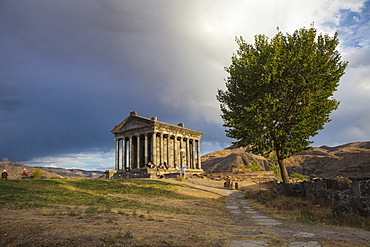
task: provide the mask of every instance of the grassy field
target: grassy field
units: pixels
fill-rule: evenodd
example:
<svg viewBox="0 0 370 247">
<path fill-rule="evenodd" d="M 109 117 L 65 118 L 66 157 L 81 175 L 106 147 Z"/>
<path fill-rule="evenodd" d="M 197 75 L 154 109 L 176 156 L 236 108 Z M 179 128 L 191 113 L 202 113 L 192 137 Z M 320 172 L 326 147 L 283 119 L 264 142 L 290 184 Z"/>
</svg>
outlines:
<svg viewBox="0 0 370 247">
<path fill-rule="evenodd" d="M 0 180 L 0 246 L 127 246 L 132 247 L 197 246 L 201 247 L 210 246 L 228 247 L 232 240 L 258 238 L 274 242 L 286 241 L 286 237 L 279 237 L 273 228 L 257 227 L 252 219 L 232 217 L 227 209 L 225 195 L 234 192 L 194 184 L 173 179 L 156 180 L 144 179 L 119 180 L 97 179 L 55 179 L 35 180 Z M 369 219 L 353 219 L 333 217 L 332 206 L 327 202 L 285 197 L 262 189 L 257 185 L 252 185 L 246 193 L 247 198 L 255 200 L 253 204 L 255 208 L 273 218 L 277 218 L 294 228 L 297 222 L 309 223 L 306 229 L 334 225 L 339 227 L 348 226 L 369 230 Z M 256 228 L 264 234 L 253 236 L 240 234 L 248 231 L 257 232 Z"/>
<path fill-rule="evenodd" d="M 0 188 L 1 195 L 0 200 L 0 204 L 9 209 L 29 209 L 33 208 L 54 209 L 60 209 L 71 204 L 81 208 L 93 206 L 99 208 L 105 208 L 106 210 L 119 209 L 139 209 L 150 211 L 166 211 L 177 210 L 175 212 L 184 211 L 178 208 L 172 208 L 164 205 L 160 207 L 151 203 L 144 203 L 140 200 L 131 199 L 127 198 L 127 195 L 145 196 L 150 198 L 159 197 L 166 199 L 174 199 L 183 200 L 195 199 L 190 196 L 185 196 L 176 192 L 181 185 L 152 180 L 125 180 L 125 183 L 121 180 L 78 179 L 66 180 L 68 179 L 56 179 L 52 180 L 23 180 L 1 181 Z"/>
<path fill-rule="evenodd" d="M 222 232 L 223 227 L 234 224 L 228 218 L 225 209 L 225 202 L 221 195 L 204 191 L 200 193 L 191 185 L 176 181 L 136 179 L 127 180 L 87 179 L 49 179 L 44 180 L 0 180 L 0 205 L 1 209 L 0 246 L 132 246 L 195 246 L 223 246 L 223 242 L 227 241 L 228 236 Z"/>
</svg>

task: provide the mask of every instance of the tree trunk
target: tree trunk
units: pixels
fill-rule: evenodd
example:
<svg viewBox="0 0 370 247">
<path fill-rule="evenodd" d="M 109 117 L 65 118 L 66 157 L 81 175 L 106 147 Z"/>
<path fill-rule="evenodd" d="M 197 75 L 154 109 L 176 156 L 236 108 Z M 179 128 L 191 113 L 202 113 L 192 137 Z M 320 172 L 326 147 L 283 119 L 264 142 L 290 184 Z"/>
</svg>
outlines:
<svg viewBox="0 0 370 247">
<path fill-rule="evenodd" d="M 288 184 L 290 183 L 289 178 L 289 176 L 285 166 L 284 159 L 283 159 L 281 154 L 281 150 L 276 150 L 276 153 L 279 166 L 282 179 L 284 184 Z"/>
<path fill-rule="evenodd" d="M 276 151 L 278 162 L 280 169 L 281 174 L 284 186 L 285 195 L 288 196 L 293 196 L 294 194 L 293 190 L 291 186 L 288 173 L 285 166 L 284 160 L 282 157 L 281 152 L 282 151 L 277 149 Z"/>
</svg>

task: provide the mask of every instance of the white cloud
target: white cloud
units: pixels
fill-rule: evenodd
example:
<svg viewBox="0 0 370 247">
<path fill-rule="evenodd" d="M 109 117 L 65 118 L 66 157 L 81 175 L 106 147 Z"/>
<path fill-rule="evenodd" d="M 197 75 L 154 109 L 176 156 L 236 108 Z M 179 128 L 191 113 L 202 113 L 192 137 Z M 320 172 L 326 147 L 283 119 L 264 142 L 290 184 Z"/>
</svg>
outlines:
<svg viewBox="0 0 370 247">
<path fill-rule="evenodd" d="M 51 156 L 47 156 L 30 160 L 26 162 L 22 162 L 23 164 L 31 166 L 41 166 L 59 168 L 75 169 L 74 168 L 89 170 L 103 170 L 114 169 L 114 151 L 113 149 L 108 152 L 92 152 L 70 153 L 61 155 Z"/>
<path fill-rule="evenodd" d="M 201 151 L 202 155 L 204 155 L 215 151 L 222 150 L 232 145 L 231 144 L 230 142 L 216 142 L 202 141 L 201 144 Z"/>
<path fill-rule="evenodd" d="M 57 168 L 59 167 L 55 164 L 48 164 L 46 165 L 43 166 L 45 167 Z M 27 164 L 33 164 L 31 162 Z M 45 162 L 48 163 L 50 162 Z"/>
<path fill-rule="evenodd" d="M 237 0 L 233 1 L 199 1 L 189 2 L 179 10 L 170 14 L 171 22 L 167 31 L 175 37 L 170 39 L 169 51 L 172 58 L 167 66 L 161 68 L 166 76 L 166 81 L 161 100 L 166 104 L 181 111 L 191 119 L 197 117 L 206 121 L 221 124 L 219 105 L 216 99 L 217 89 L 224 89 L 224 80 L 227 76 L 223 69 L 230 64 L 230 57 L 237 48 L 234 40 L 236 36 L 242 36 L 249 42 L 253 43 L 255 34 L 265 34 L 271 38 L 276 32 L 277 25 L 284 32 L 290 32 L 303 27 L 308 27 L 313 23 L 322 32 L 334 33 L 340 21 L 339 9 L 347 9 L 353 11 L 360 11 L 364 1 L 341 0 L 335 1 L 330 0 L 324 1 L 320 0 L 312 1 L 292 1 L 288 0 L 282 1 L 269 0 L 263 1 L 248 1 Z M 330 22 L 335 24 L 334 26 L 326 25 Z"/>
</svg>

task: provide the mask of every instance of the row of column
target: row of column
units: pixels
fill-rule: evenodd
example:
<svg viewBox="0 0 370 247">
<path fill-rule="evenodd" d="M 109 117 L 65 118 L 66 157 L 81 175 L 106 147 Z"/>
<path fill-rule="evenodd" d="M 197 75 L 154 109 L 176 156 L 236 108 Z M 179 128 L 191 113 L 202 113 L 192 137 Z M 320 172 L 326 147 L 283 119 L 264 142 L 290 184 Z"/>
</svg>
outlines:
<svg viewBox="0 0 370 247">
<path fill-rule="evenodd" d="M 119 138 L 115 139 L 116 143 L 115 158 L 115 170 L 124 169 L 128 170 L 131 169 L 144 167 L 148 162 L 152 162 L 155 165 L 163 165 L 167 164 L 170 168 L 174 168 L 187 167 L 191 169 L 201 169 L 200 150 L 200 140 L 192 139 L 181 136 L 173 136 L 163 133 L 151 133 L 145 134 Z"/>
</svg>

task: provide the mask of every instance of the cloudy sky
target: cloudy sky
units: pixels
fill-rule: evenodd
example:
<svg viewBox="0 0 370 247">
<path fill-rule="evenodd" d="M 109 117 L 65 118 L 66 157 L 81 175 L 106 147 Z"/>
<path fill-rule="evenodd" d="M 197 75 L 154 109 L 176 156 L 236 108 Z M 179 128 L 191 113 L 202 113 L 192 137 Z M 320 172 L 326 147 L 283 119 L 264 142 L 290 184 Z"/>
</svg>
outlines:
<svg viewBox="0 0 370 247">
<path fill-rule="evenodd" d="M 370 140 L 370 1 L 357 0 L 136 0 L 0 0 L 0 157 L 30 165 L 43 165 L 105 170 L 114 168 L 114 135 L 109 132 L 135 109 L 140 116 L 149 117 L 157 116 L 158 120 L 174 124 L 184 122 L 186 127 L 203 132 L 202 154 L 228 147 L 230 139 L 226 138 L 216 95 L 218 89 L 224 89 L 227 75 L 223 68 L 230 65 L 230 58 L 237 48 L 234 37 L 241 36 L 248 42 L 253 42 L 255 34 L 275 35 L 277 26 L 281 31 L 291 33 L 297 29 L 310 26 L 313 22 L 319 32 L 332 34 L 338 29 L 340 41 L 339 49 L 343 59 L 350 62 L 334 97 L 342 102 L 339 109 L 331 114 L 332 120 L 313 140 L 315 146 L 328 145 L 333 146 L 350 142 Z"/>
</svg>

